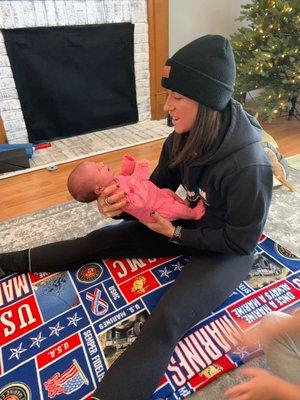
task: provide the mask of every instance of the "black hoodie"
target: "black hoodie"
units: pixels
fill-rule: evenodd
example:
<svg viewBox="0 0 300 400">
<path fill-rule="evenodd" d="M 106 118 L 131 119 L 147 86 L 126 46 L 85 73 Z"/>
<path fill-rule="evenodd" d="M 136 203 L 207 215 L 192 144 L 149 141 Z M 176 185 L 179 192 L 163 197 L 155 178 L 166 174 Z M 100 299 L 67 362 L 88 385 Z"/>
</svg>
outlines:
<svg viewBox="0 0 300 400">
<path fill-rule="evenodd" d="M 247 114 L 238 102 L 231 100 L 228 108 L 230 119 L 221 133 L 221 139 L 216 149 L 204 157 L 189 163 L 182 163 L 174 168 L 169 168 L 172 161 L 172 144 L 175 132 L 169 135 L 164 144 L 159 162 L 150 179 L 158 186 L 162 188 L 169 188 L 176 191 L 181 183 L 186 190 L 191 201 L 198 200 L 201 196 L 206 205 L 206 212 L 203 218 L 197 221 L 187 221 L 182 230 L 182 245 L 200 250 L 207 250 L 217 252 L 233 252 L 241 254 L 249 254 L 253 252 L 265 223 L 270 203 L 272 191 L 272 167 L 261 145 L 261 136 L 262 130 L 256 119 Z"/>
</svg>

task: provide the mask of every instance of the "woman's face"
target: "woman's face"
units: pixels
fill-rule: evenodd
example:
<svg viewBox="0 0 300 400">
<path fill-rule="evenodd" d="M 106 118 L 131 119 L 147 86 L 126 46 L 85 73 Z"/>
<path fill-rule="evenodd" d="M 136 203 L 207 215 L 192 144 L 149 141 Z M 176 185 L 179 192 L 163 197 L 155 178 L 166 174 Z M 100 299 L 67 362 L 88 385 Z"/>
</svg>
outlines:
<svg viewBox="0 0 300 400">
<path fill-rule="evenodd" d="M 198 109 L 198 102 L 195 101 L 176 92 L 167 89 L 167 94 L 168 96 L 164 106 L 164 111 L 170 114 L 174 128 L 175 132 L 179 134 L 187 132 L 192 128 L 195 122 Z"/>
</svg>

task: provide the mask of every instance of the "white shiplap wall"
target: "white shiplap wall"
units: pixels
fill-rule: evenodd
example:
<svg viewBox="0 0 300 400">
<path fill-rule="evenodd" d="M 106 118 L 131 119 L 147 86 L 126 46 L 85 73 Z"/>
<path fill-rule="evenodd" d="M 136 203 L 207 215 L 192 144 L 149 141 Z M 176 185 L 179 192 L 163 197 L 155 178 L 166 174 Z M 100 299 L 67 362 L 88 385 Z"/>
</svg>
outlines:
<svg viewBox="0 0 300 400">
<path fill-rule="evenodd" d="M 148 31 L 147 14 L 147 0 L 9 0 L 0 0 L 0 28 L 12 29 L 14 28 L 77 25 L 125 22 L 135 23 L 134 38 L 134 49 L 137 101 L 140 121 L 150 119 L 150 88 Z M 28 137 L 22 111 L 14 81 L 2 34 L 0 32 L 0 113 L 3 120 L 9 143 L 21 143 L 28 142 Z"/>
</svg>

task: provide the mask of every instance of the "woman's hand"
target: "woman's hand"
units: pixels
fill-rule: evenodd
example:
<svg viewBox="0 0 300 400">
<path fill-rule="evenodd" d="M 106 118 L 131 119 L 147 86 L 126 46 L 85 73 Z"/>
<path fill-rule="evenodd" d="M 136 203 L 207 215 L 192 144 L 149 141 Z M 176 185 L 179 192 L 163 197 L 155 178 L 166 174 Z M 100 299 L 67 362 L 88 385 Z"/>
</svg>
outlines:
<svg viewBox="0 0 300 400">
<path fill-rule="evenodd" d="M 249 381 L 243 382 L 236 385 L 225 392 L 225 398 L 235 400 L 270 400 L 276 397 L 278 393 L 278 389 L 280 385 L 284 385 L 286 382 L 280 378 L 262 369 L 258 368 L 245 368 L 240 372 L 240 376 L 248 377 L 251 379 Z"/>
<path fill-rule="evenodd" d="M 117 192 L 120 186 L 116 185 L 112 185 L 105 188 L 100 195 L 97 200 L 98 211 L 106 217 L 112 217 L 120 215 L 123 211 L 122 208 L 126 206 L 128 203 L 126 196 L 126 193 L 121 191 Z"/>
<path fill-rule="evenodd" d="M 265 343 L 266 340 L 264 336 L 264 331 L 261 327 L 261 322 L 259 325 L 246 332 L 242 332 L 240 337 L 238 338 L 239 344 L 250 348 L 256 345 L 257 345 L 263 341 Z"/>
<path fill-rule="evenodd" d="M 150 229 L 156 232 L 166 236 L 170 238 L 173 236 L 175 229 L 174 225 L 169 221 L 161 216 L 158 212 L 152 211 L 151 215 L 155 221 L 156 222 L 146 222 L 140 221 Z"/>
<path fill-rule="evenodd" d="M 239 343 L 247 347 L 251 347 L 256 344 L 260 343 L 262 346 L 266 346 L 275 338 L 290 332 L 288 328 L 289 326 L 295 318 L 295 316 L 292 317 L 284 314 L 280 317 L 276 317 L 276 313 L 272 313 L 267 315 L 261 320 L 259 324 L 250 330 L 244 333 L 242 333 L 239 339 Z M 295 331 L 298 332 L 300 324 L 300 317 L 295 325 L 296 329 Z"/>
</svg>

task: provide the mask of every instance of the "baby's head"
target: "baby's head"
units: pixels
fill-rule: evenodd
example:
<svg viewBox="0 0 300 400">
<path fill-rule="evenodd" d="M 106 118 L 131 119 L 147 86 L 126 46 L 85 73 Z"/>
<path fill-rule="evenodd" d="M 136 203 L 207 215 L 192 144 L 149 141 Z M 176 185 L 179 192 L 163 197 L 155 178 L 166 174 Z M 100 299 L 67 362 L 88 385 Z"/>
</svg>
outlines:
<svg viewBox="0 0 300 400">
<path fill-rule="evenodd" d="M 99 163 L 89 161 L 85 161 L 77 166 L 70 174 L 68 178 L 67 186 L 70 193 L 76 201 L 85 202 L 91 202 L 97 199 L 100 194 L 105 187 L 112 183 L 114 177 L 113 173 L 108 166 L 101 162 Z"/>
</svg>

